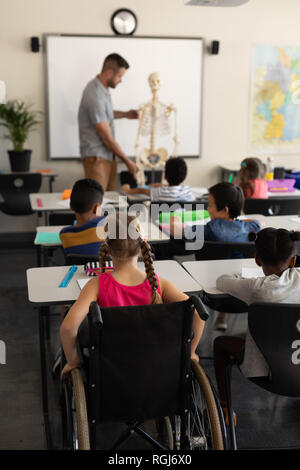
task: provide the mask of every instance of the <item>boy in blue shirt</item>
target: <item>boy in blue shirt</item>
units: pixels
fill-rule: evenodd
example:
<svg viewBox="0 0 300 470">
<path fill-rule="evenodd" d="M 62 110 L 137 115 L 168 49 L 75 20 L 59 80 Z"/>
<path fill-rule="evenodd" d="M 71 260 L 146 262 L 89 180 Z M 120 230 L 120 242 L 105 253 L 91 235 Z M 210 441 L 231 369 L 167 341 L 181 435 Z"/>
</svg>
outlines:
<svg viewBox="0 0 300 470">
<path fill-rule="evenodd" d="M 210 221 L 204 227 L 204 241 L 214 241 L 234 243 L 244 243 L 248 242 L 248 235 L 251 231 L 256 233 L 263 228 L 262 223 L 256 220 L 250 219 L 238 220 L 244 205 L 244 197 L 241 188 L 234 184 L 227 182 L 221 182 L 209 188 L 208 201 L 208 205 L 207 209 L 210 215 Z M 183 233 L 182 220 L 177 217 L 170 217 L 170 233 L 177 236 Z M 216 329 L 223 331 L 227 330 L 226 313 L 220 313 L 215 324 Z M 186 227 L 185 230 L 186 237 L 190 240 L 189 230 L 194 231 L 195 227 Z"/>
<path fill-rule="evenodd" d="M 97 181 L 87 178 L 76 181 L 73 187 L 70 199 L 70 207 L 75 214 L 76 220 L 76 225 L 65 227 L 60 231 L 60 237 L 65 254 L 75 254 L 98 255 L 101 247 L 102 241 L 97 234 L 97 226 L 104 225 L 105 217 L 100 215 L 104 192 L 101 185 Z"/>
</svg>

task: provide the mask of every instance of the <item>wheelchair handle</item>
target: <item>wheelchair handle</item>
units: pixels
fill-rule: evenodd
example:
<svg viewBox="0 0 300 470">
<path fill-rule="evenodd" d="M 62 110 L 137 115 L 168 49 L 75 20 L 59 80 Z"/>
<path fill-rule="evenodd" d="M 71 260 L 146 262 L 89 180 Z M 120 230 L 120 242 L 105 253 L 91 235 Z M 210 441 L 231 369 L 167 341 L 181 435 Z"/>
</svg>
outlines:
<svg viewBox="0 0 300 470">
<path fill-rule="evenodd" d="M 103 325 L 103 321 L 101 313 L 101 310 L 97 302 L 93 301 L 95 302 L 91 302 L 88 315 L 90 317 L 92 324 L 99 326 L 100 324 L 101 326 Z"/>
<path fill-rule="evenodd" d="M 202 301 L 198 296 L 194 295 L 193 295 L 189 297 L 191 301 L 198 313 L 200 317 L 203 321 L 207 321 L 207 320 L 209 317 L 209 315 L 205 306 Z"/>
</svg>

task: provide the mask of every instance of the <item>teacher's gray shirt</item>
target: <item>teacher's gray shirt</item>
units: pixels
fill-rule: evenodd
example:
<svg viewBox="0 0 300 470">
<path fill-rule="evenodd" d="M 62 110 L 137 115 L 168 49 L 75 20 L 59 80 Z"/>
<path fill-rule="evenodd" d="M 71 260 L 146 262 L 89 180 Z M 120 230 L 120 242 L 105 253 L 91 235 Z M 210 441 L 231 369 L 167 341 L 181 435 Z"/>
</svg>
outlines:
<svg viewBox="0 0 300 470">
<path fill-rule="evenodd" d="M 113 159 L 113 154 L 103 143 L 95 127 L 95 124 L 103 122 L 108 122 L 110 127 L 111 135 L 115 138 L 114 125 L 114 116 L 110 93 L 108 89 L 103 86 L 99 79 L 96 77 L 89 82 L 84 90 L 80 104 L 78 114 L 80 149 L 81 158 L 94 156 L 98 156 L 110 161 Z"/>
</svg>

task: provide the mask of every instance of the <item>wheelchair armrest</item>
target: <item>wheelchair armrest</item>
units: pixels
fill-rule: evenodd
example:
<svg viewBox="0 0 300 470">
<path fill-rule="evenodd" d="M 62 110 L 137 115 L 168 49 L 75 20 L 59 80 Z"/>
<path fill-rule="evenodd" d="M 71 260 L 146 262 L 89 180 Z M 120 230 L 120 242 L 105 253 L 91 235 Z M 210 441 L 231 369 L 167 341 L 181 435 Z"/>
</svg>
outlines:
<svg viewBox="0 0 300 470">
<path fill-rule="evenodd" d="M 190 298 L 201 319 L 206 322 L 209 317 L 209 315 L 205 306 L 201 300 L 198 296 L 192 295 Z"/>
<path fill-rule="evenodd" d="M 103 321 L 100 308 L 97 302 L 91 302 L 88 315 L 93 325 L 98 326 L 100 325 L 101 326 L 103 325 Z"/>
</svg>

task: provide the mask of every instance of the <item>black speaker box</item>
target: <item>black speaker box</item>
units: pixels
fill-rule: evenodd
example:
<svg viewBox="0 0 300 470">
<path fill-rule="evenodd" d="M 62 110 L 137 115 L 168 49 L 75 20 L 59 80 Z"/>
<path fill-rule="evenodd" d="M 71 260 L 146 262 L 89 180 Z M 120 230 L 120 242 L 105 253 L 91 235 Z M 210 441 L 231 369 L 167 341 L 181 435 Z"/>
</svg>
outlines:
<svg viewBox="0 0 300 470">
<path fill-rule="evenodd" d="M 219 41 L 215 41 L 217 40 L 213 41 L 212 40 L 211 47 L 211 54 L 213 55 L 217 55 L 219 52 Z"/>
<path fill-rule="evenodd" d="M 31 37 L 31 51 L 34 52 L 39 52 L 40 48 L 39 39 L 38 37 Z"/>
</svg>

